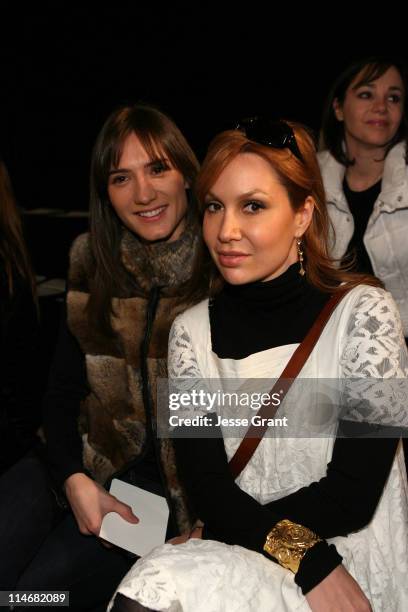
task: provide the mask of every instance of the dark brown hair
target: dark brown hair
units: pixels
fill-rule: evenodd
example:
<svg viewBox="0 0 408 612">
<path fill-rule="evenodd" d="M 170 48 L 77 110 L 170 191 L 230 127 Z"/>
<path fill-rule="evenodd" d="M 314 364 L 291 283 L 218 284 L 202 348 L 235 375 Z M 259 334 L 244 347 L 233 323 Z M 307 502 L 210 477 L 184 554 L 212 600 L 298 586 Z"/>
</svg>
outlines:
<svg viewBox="0 0 408 612">
<path fill-rule="evenodd" d="M 112 113 L 103 126 L 97 138 L 92 154 L 90 184 L 90 239 L 95 268 L 90 287 L 90 297 L 87 308 L 90 326 L 97 325 L 99 330 L 109 336 L 113 334 L 111 318 L 114 313 L 112 307 L 112 297 L 120 295 L 129 282 L 127 274 L 120 261 L 120 244 L 123 225 L 111 205 L 108 194 L 108 182 L 109 172 L 118 165 L 125 139 L 132 133 L 137 135 L 152 161 L 164 154 L 175 168 L 179 170 L 189 185 L 193 184 L 199 168 L 198 161 L 183 135 L 172 120 L 156 108 L 140 104 L 133 106 L 126 106 Z M 196 218 L 197 212 L 194 198 L 189 197 L 189 214 Z"/>
<path fill-rule="evenodd" d="M 344 136 L 344 122 L 337 120 L 333 105 L 336 99 L 341 107 L 343 105 L 348 88 L 355 79 L 359 77 L 354 87 L 359 87 L 372 82 L 381 77 L 390 67 L 395 67 L 401 77 L 404 89 L 403 96 L 403 110 L 401 123 L 394 137 L 387 145 L 385 149 L 385 155 L 397 142 L 406 141 L 406 159 L 408 164 L 408 105 L 407 92 L 408 84 L 406 67 L 402 62 L 396 59 L 381 57 L 369 57 L 355 62 L 346 68 L 336 80 L 331 89 L 325 104 L 323 114 L 321 132 L 322 148 L 328 149 L 336 160 L 347 167 L 354 164 L 354 160 L 350 160 L 343 148 Z"/>
<path fill-rule="evenodd" d="M 268 162 L 286 189 L 291 205 L 295 211 L 302 207 L 307 197 L 311 196 L 315 205 L 312 220 L 302 239 L 306 260 L 306 277 L 310 283 L 322 291 L 332 293 L 338 290 L 340 283 L 345 283 L 349 286 L 355 286 L 361 283 L 377 286 L 382 285 L 374 276 L 351 273 L 343 268 L 339 268 L 329 255 L 329 235 L 331 228 L 326 205 L 324 188 L 316 156 L 314 142 L 305 127 L 288 121 L 293 130 L 304 161 L 301 161 L 287 149 L 279 149 L 265 146 L 249 140 L 242 132 L 236 130 L 224 132 L 217 136 L 210 145 L 209 149 L 196 182 L 196 189 L 201 215 L 203 215 L 205 197 L 228 164 L 241 153 L 257 154 Z M 189 298 L 193 301 L 205 297 L 206 286 L 210 286 L 212 295 L 222 287 L 222 277 L 202 243 L 200 260 L 198 259 L 189 292 Z"/>
<path fill-rule="evenodd" d="M 35 303 L 37 304 L 36 284 L 29 256 L 24 239 L 21 218 L 16 204 L 10 179 L 7 169 L 3 161 L 0 159 L 0 258 L 4 265 L 10 297 L 13 295 L 14 285 L 13 278 L 16 273 L 22 277 L 27 283 L 31 291 Z"/>
</svg>

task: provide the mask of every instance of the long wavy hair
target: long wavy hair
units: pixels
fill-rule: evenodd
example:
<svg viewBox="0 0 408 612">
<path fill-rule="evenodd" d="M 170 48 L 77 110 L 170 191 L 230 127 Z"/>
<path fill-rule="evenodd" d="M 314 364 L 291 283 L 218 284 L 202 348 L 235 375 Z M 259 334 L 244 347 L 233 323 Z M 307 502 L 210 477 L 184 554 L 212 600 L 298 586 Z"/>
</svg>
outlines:
<svg viewBox="0 0 408 612">
<path fill-rule="evenodd" d="M 338 263 L 329 256 L 329 239 L 332 229 L 327 210 L 323 184 L 316 156 L 314 141 L 306 128 L 297 123 L 286 122 L 291 126 L 304 161 L 301 161 L 287 149 L 279 149 L 262 145 L 250 140 L 241 132 L 237 130 L 223 132 L 212 141 L 196 182 L 196 194 L 198 199 L 201 217 L 204 213 L 204 201 L 207 194 L 229 163 L 242 153 L 252 153 L 258 155 L 268 162 L 287 191 L 290 203 L 294 211 L 300 210 L 309 195 L 314 201 L 314 210 L 311 223 L 302 238 L 306 262 L 306 278 L 313 285 L 324 292 L 335 293 L 342 282 L 351 287 L 363 283 L 375 286 L 382 286 L 381 282 L 373 276 L 352 273 L 343 267 L 338 267 Z M 212 296 L 219 291 L 223 283 L 222 277 L 202 242 L 188 294 L 191 301 L 204 298 L 209 285 Z"/>
<path fill-rule="evenodd" d="M 0 258 L 4 266 L 8 287 L 9 295 L 13 297 L 15 274 L 18 274 L 27 284 L 30 290 L 35 304 L 37 304 L 37 296 L 35 279 L 23 234 L 21 218 L 15 199 L 9 175 L 4 162 L 0 159 Z"/>
<path fill-rule="evenodd" d="M 389 68 L 394 67 L 400 74 L 404 88 L 402 120 L 394 137 L 387 145 L 384 152 L 385 156 L 394 145 L 402 141 L 406 142 L 406 160 L 408 164 L 408 100 L 407 96 L 408 82 L 406 66 L 399 60 L 385 57 L 373 56 L 355 62 L 348 66 L 337 78 L 330 91 L 324 107 L 321 131 L 321 149 L 328 149 L 337 161 L 347 167 L 354 164 L 354 160 L 348 158 L 347 153 L 344 148 L 344 122 L 337 119 L 334 110 L 334 103 L 336 99 L 342 107 L 348 89 L 352 82 L 358 77 L 354 87 L 365 85 L 381 77 Z"/>
<path fill-rule="evenodd" d="M 170 118 L 157 109 L 150 106 L 138 104 L 139 105 L 122 107 L 111 114 L 103 126 L 97 138 L 92 154 L 90 184 L 90 241 L 94 264 L 94 271 L 90 286 L 90 297 L 87 308 L 89 324 L 93 327 L 97 325 L 99 331 L 108 336 L 113 336 L 111 318 L 114 313 L 112 305 L 112 297 L 120 295 L 129 282 L 129 278 L 120 260 L 120 247 L 123 225 L 113 208 L 109 199 L 108 190 L 109 172 L 119 164 L 124 142 L 131 133 L 136 134 L 152 161 L 162 154 L 166 156 L 174 167 L 178 169 L 190 186 L 194 183 L 199 167 L 196 157 L 180 130 Z M 189 215 L 193 218 L 197 218 L 197 208 L 194 197 L 189 197 Z"/>
</svg>

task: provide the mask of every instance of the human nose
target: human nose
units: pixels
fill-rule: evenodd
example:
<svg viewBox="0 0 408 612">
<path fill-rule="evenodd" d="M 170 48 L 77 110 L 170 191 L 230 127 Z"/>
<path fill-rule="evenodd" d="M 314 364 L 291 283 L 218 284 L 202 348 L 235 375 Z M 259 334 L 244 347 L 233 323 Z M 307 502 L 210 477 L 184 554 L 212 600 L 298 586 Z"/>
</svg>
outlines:
<svg viewBox="0 0 408 612">
<path fill-rule="evenodd" d="M 221 242 L 229 242 L 233 240 L 240 240 L 242 237 L 240 226 L 237 218 L 235 214 L 227 211 L 224 215 L 219 229 L 218 237 Z"/>
<path fill-rule="evenodd" d="M 156 190 L 153 185 L 149 178 L 143 175 L 139 175 L 135 180 L 134 195 L 134 200 L 136 204 L 148 204 L 155 199 L 156 195 Z"/>
<path fill-rule="evenodd" d="M 386 100 L 383 96 L 379 96 L 374 99 L 373 104 L 373 109 L 374 111 L 382 114 L 386 112 L 387 110 L 387 105 Z"/>
</svg>

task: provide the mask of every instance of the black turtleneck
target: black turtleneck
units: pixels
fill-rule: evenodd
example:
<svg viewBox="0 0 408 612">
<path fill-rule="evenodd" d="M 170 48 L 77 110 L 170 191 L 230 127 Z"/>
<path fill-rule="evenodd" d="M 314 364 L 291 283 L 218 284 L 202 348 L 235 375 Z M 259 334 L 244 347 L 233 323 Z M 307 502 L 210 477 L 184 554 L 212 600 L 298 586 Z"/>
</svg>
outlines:
<svg viewBox="0 0 408 612">
<path fill-rule="evenodd" d="M 202 537 L 243 546 L 261 553 L 268 532 L 279 521 L 286 518 L 310 528 L 323 538 L 346 535 L 365 526 L 372 517 L 380 497 L 394 457 L 398 440 L 386 439 L 337 438 L 325 477 L 291 494 L 263 506 L 238 487 L 231 475 L 221 433 L 218 438 L 178 439 L 176 443 L 178 463 L 185 485 L 197 514 L 205 524 Z M 265 282 L 256 282 L 239 286 L 225 285 L 222 291 L 211 301 L 209 311 L 211 329 L 212 349 L 220 358 L 241 359 L 251 354 L 278 346 L 301 342 L 329 297 L 309 284 L 305 278 L 300 276 L 298 264 L 293 264 L 281 277 Z M 342 562 L 334 546 L 322 541 L 307 552 L 294 579 L 306 594 Z"/>
<path fill-rule="evenodd" d="M 382 180 L 379 181 L 367 189 L 360 191 L 353 191 L 349 186 L 346 177 L 344 177 L 343 184 L 343 189 L 349 208 L 354 220 L 354 232 L 347 248 L 347 252 L 343 259 L 347 263 L 352 255 L 355 257 L 354 266 L 354 270 L 363 273 L 370 274 L 374 274 L 370 258 L 367 252 L 364 242 L 364 237 L 369 219 L 373 211 L 374 205 L 381 192 Z"/>
<path fill-rule="evenodd" d="M 299 264 L 295 263 L 283 274 L 277 278 L 265 282 L 259 281 L 242 285 L 225 284 L 222 290 L 210 303 L 210 315 L 212 350 L 221 358 L 242 359 L 254 353 L 278 346 L 289 344 L 300 343 L 330 296 L 309 284 L 305 277 L 299 274 Z"/>
</svg>

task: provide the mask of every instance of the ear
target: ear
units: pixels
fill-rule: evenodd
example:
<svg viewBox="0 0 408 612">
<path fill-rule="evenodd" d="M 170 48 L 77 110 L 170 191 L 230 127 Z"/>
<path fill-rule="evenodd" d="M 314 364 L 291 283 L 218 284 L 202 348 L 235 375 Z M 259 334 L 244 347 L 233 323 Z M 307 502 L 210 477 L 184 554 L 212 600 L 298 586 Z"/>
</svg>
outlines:
<svg viewBox="0 0 408 612">
<path fill-rule="evenodd" d="M 335 98 L 333 102 L 333 107 L 334 113 L 338 121 L 340 121 L 340 122 L 344 120 L 344 117 L 342 107 L 338 99 L 339 98 Z"/>
<path fill-rule="evenodd" d="M 296 227 L 295 238 L 301 238 L 306 231 L 310 224 L 312 220 L 315 204 L 314 199 L 310 196 L 308 196 L 305 201 L 303 205 L 296 213 Z"/>
<path fill-rule="evenodd" d="M 190 189 L 190 184 L 185 178 L 184 183 L 184 188 L 187 189 L 185 190 Z"/>
</svg>

